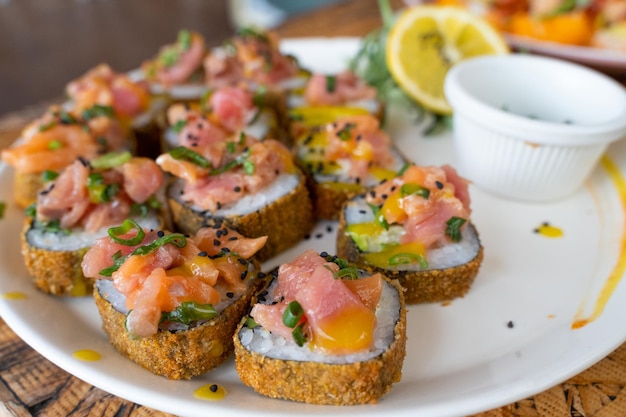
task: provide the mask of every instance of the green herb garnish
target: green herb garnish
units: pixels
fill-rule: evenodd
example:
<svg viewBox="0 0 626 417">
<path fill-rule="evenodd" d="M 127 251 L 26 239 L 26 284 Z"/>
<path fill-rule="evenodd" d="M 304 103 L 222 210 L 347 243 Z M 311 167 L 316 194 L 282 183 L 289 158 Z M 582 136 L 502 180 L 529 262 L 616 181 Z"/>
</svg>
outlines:
<svg viewBox="0 0 626 417">
<path fill-rule="evenodd" d="M 48 149 L 53 150 L 57 150 L 62 148 L 63 146 L 63 142 L 59 140 L 53 140 L 48 143 Z"/>
<path fill-rule="evenodd" d="M 108 169 L 120 166 L 128 162 L 132 159 L 132 155 L 128 150 L 123 152 L 114 152 L 108 153 L 98 158 L 91 160 L 90 164 L 93 168 Z"/>
<path fill-rule="evenodd" d="M 110 118 L 114 117 L 115 113 L 113 107 L 111 106 L 100 105 L 96 104 L 90 108 L 83 110 L 82 116 L 85 121 L 88 121 L 98 117 L 106 117 Z"/>
<path fill-rule="evenodd" d="M 356 125 L 352 123 L 347 123 L 346 125 L 337 132 L 337 136 L 343 141 L 349 141 L 352 135 L 351 130 L 356 127 Z"/>
<path fill-rule="evenodd" d="M 336 77 L 331 75 L 327 75 L 329 76 L 326 76 L 326 92 L 331 93 L 332 93 L 335 91 L 336 87 Z"/>
<path fill-rule="evenodd" d="M 135 221 L 131 219 L 126 219 L 120 226 L 114 227 L 109 228 L 107 232 L 111 239 L 115 242 L 122 245 L 129 246 L 135 246 L 140 244 L 143 240 L 145 233 L 139 224 Z M 134 229 L 137 231 L 135 236 L 127 239 L 123 239 L 119 237 L 129 232 Z"/>
<path fill-rule="evenodd" d="M 304 313 L 303 309 L 299 302 L 293 301 L 288 304 L 283 313 L 282 320 L 284 325 L 290 328 L 293 328 L 297 326 Z"/>
<path fill-rule="evenodd" d="M 59 173 L 56 172 L 51 170 L 45 170 L 42 174 L 41 178 L 43 183 L 51 181 L 55 179 L 59 176 Z"/>
<path fill-rule="evenodd" d="M 187 122 L 186 120 L 178 120 L 178 121 L 174 123 L 171 127 L 172 130 L 176 133 L 180 133 L 185 126 L 186 126 Z"/>
<path fill-rule="evenodd" d="M 299 347 L 302 347 L 306 342 L 306 336 L 303 331 L 303 328 L 304 324 L 301 324 L 294 328 L 292 332 L 292 336 L 294 340 Z"/>
<path fill-rule="evenodd" d="M 400 191 L 402 197 L 415 194 L 420 196 L 424 198 L 424 199 L 428 199 L 430 195 L 430 191 L 429 189 L 418 184 L 412 183 L 406 183 L 401 186 Z"/>
<path fill-rule="evenodd" d="M 6 203 L 4 202 L 0 202 L 0 218 L 1 220 L 4 216 L 6 208 Z"/>
<path fill-rule="evenodd" d="M 370 208 L 372 211 L 375 218 L 375 222 L 385 229 L 385 230 L 389 230 L 389 225 L 387 221 L 382 213 L 381 208 L 376 205 L 369 203 L 367 203 Z"/>
<path fill-rule="evenodd" d="M 170 322 L 176 322 L 188 325 L 196 321 L 204 319 L 212 319 L 219 314 L 212 304 L 202 304 L 191 301 L 184 301 L 171 312 L 163 312 L 161 316 L 161 322 L 167 321 Z"/>
<path fill-rule="evenodd" d="M 110 275 L 111 277 L 113 272 L 117 271 L 126 259 L 126 257 L 123 257 L 121 251 L 117 250 L 119 251 L 116 252 L 112 255 L 113 265 L 104 269 L 100 271 L 99 270 L 99 275 L 110 277 Z"/>
<path fill-rule="evenodd" d="M 449 237 L 453 242 L 459 242 L 462 238 L 460 229 L 467 220 L 459 217 L 453 216 L 446 223 L 445 235 Z"/>
<path fill-rule="evenodd" d="M 404 264 L 415 263 L 419 263 L 422 269 L 428 269 L 428 263 L 426 259 L 423 255 L 419 254 L 409 253 L 400 253 L 402 254 L 397 254 L 389 258 L 388 264 L 394 266 Z"/>
<path fill-rule="evenodd" d="M 190 49 L 191 45 L 192 37 L 191 33 L 187 30 L 180 30 L 178 34 L 177 42 L 180 46 L 183 51 Z"/>
<path fill-rule="evenodd" d="M 168 152 L 174 159 L 187 161 L 192 163 L 202 168 L 210 168 L 212 164 L 208 160 L 198 153 L 190 149 L 183 146 L 180 146 Z"/>
</svg>

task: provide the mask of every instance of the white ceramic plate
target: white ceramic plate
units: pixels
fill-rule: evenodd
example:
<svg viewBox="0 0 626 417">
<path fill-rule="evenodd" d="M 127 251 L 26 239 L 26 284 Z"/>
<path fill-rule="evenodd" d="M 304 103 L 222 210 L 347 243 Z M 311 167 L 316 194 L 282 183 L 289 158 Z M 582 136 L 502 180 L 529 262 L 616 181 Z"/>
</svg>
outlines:
<svg viewBox="0 0 626 417">
<path fill-rule="evenodd" d="M 602 70 L 608 72 L 622 74 L 626 68 L 626 53 L 619 51 L 600 48 L 569 45 L 537 40 L 525 37 L 506 34 L 505 36 L 509 44 L 517 50 L 546 55 L 575 62 Z"/>
<path fill-rule="evenodd" d="M 0 314 L 16 333 L 48 359 L 74 375 L 113 394 L 153 408 L 185 416 L 338 415 L 385 416 L 462 416 L 501 406 L 543 391 L 592 365 L 626 340 L 626 282 L 620 282 L 597 318 L 582 328 L 572 329 L 573 322 L 589 315 L 599 294 L 612 273 L 621 281 L 624 266 L 615 265 L 623 253 L 625 196 L 623 178 L 626 174 L 626 146 L 612 146 L 609 157 L 620 169 L 610 174 L 604 165 L 597 168 L 586 187 L 564 201 L 541 205 L 523 204 L 504 200 L 472 187 L 474 218 L 485 248 L 484 264 L 468 295 L 451 303 L 411 306 L 408 315 L 408 344 L 402 379 L 377 405 L 342 407 L 309 405 L 261 397 L 239 381 L 232 359 L 214 371 L 191 381 L 170 381 L 147 372 L 118 354 L 107 342 L 92 299 L 57 299 L 34 290 L 22 264 L 18 243 L 23 213 L 12 204 L 12 172 L 0 164 L 0 201 L 9 202 L 4 218 L 0 222 L 0 295 L 19 291 L 27 296 L 21 300 L 0 298 Z M 398 146 L 419 164 L 455 163 L 450 136 L 422 138 L 416 125 L 401 111 L 392 109 L 388 121 L 389 129 Z M 301 55 L 303 64 L 315 70 L 339 71 L 358 46 L 354 39 L 285 41 L 284 49 Z M 333 252 L 336 223 L 321 222 L 311 237 L 267 266 L 292 258 L 306 247 Z M 224 400 L 213 402 L 193 397 L 196 389 L 211 382 L 224 386 L 228 393 Z M 100 352 L 102 360 L 82 363 L 71 354 L 81 348 Z M 563 232 L 561 238 L 550 238 L 534 231 L 546 221 Z"/>
</svg>

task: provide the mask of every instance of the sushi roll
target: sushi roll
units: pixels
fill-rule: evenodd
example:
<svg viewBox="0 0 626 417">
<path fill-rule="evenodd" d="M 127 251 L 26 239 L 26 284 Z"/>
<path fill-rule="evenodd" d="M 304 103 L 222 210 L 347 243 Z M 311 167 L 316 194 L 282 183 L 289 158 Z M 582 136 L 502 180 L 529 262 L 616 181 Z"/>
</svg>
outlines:
<svg viewBox="0 0 626 417">
<path fill-rule="evenodd" d="M 479 270 L 483 256 L 483 249 L 476 228 L 471 222 L 470 200 L 467 181 L 460 177 L 450 165 L 422 167 L 413 164 L 407 166 L 399 176 L 371 189 L 367 194 L 354 197 L 342 208 L 337 237 L 337 254 L 369 271 L 383 273 L 398 280 L 406 290 L 405 295 L 407 303 L 443 302 L 464 296 L 469 290 Z"/>
<path fill-rule="evenodd" d="M 292 261 L 279 266 L 275 277 L 258 296 L 247 318 L 243 319 L 234 335 L 235 351 L 235 368 L 242 382 L 261 394 L 270 397 L 315 404 L 348 405 L 375 403 L 400 379 L 406 348 L 406 312 L 402 290 L 397 282 L 388 280 L 379 273 L 368 274 L 336 257 L 308 250 Z"/>
<path fill-rule="evenodd" d="M 164 133 L 164 149 L 170 150 L 179 146 L 186 146 L 197 145 L 207 141 L 224 140 L 228 137 L 242 132 L 260 139 L 273 138 L 283 141 L 286 135 L 279 123 L 275 109 L 264 104 L 263 95 L 256 95 L 248 89 L 243 87 L 231 87 L 227 86 L 207 93 L 199 101 L 182 104 L 178 103 L 169 107 L 167 111 L 167 121 L 168 125 Z"/>
<path fill-rule="evenodd" d="M 295 138 L 307 134 L 312 129 L 335 121 L 340 118 L 370 114 L 378 118 L 382 124 L 384 117 L 385 106 L 377 97 L 377 89 L 368 85 L 351 71 L 347 70 L 337 74 L 313 74 L 308 81 L 304 89 L 292 91 L 287 95 L 287 104 L 289 111 L 289 132 Z"/>
<path fill-rule="evenodd" d="M 151 94 L 148 84 L 145 80 L 138 79 L 130 74 L 115 72 L 108 64 L 101 64 L 88 71 L 80 77 L 68 83 L 65 90 L 70 101 L 64 104 L 64 108 L 77 114 L 95 115 L 95 112 L 115 118 L 132 133 L 132 148 L 135 154 L 154 158 L 160 153 L 159 139 L 160 135 L 159 120 L 163 113 L 167 102 L 163 97 Z"/>
<path fill-rule="evenodd" d="M 108 228 L 121 223 L 130 215 L 145 228 L 159 228 L 168 224 L 163 185 L 163 174 L 155 162 L 146 158 L 132 157 L 129 152 L 105 155 L 90 162 L 80 159 L 61 172 L 57 177 L 47 182 L 44 189 L 39 193 L 36 205 L 27 210 L 31 216 L 26 219 L 22 235 L 22 253 L 26 267 L 37 288 L 47 293 L 55 295 L 82 296 L 91 294 L 92 280 L 85 279 L 81 271 L 80 263 L 84 254 L 98 238 L 106 236 Z"/>
<path fill-rule="evenodd" d="M 193 236 L 154 230 L 144 230 L 136 222 L 126 221 L 119 227 L 110 229 L 107 237 L 98 240 L 84 256 L 82 269 L 85 276 L 95 279 L 94 299 L 102 320 L 102 326 L 111 343 L 120 353 L 152 373 L 171 379 L 189 379 L 207 372 L 221 364 L 233 353 L 232 336 L 240 320 L 248 311 L 252 295 L 258 290 L 257 283 L 263 282 L 258 263 L 254 259 L 254 254 L 265 244 L 266 238 L 248 239 L 232 230 L 205 228 Z"/>
<path fill-rule="evenodd" d="M 1 155 L 3 161 L 15 169 L 14 184 L 14 195 L 16 203 L 24 209 L 37 201 L 37 193 L 42 189 L 44 180 L 52 174 L 56 174 L 73 163 L 78 158 L 90 160 L 108 152 L 120 151 L 129 149 L 131 141 L 129 132 L 107 109 L 96 105 L 79 113 L 64 110 L 59 106 L 53 106 L 40 117 L 28 124 L 12 147 L 2 150 Z"/>
<path fill-rule="evenodd" d="M 166 96 L 170 102 L 183 102 L 199 100 L 209 89 L 204 80 L 203 61 L 207 53 L 206 43 L 203 37 L 199 32 L 184 29 L 179 31 L 175 42 L 162 46 L 156 56 L 144 62 L 141 66 L 141 77 L 149 84 L 151 93 L 156 96 Z"/>
<path fill-rule="evenodd" d="M 311 230 L 314 222 L 311 203 L 304 176 L 293 162 L 290 151 L 281 143 L 272 139 L 261 141 L 243 133 L 228 140 L 202 144 L 191 147 L 179 147 L 158 157 L 157 162 L 164 171 L 174 175 L 174 180 L 167 190 L 174 224 L 178 230 L 188 233 L 192 233 L 204 226 L 222 222 L 247 237 L 269 236 L 266 245 L 256 256 L 263 262 L 301 241 Z"/>
<path fill-rule="evenodd" d="M 361 193 L 384 180 L 395 177 L 398 171 L 406 164 L 406 158 L 393 146 L 387 133 L 380 129 L 379 120 L 371 114 L 341 118 L 311 131 L 309 135 L 299 138 L 296 145 L 297 162 L 307 174 L 309 188 L 314 204 L 314 212 L 318 218 L 338 220 L 342 204 L 352 197 Z"/>
</svg>

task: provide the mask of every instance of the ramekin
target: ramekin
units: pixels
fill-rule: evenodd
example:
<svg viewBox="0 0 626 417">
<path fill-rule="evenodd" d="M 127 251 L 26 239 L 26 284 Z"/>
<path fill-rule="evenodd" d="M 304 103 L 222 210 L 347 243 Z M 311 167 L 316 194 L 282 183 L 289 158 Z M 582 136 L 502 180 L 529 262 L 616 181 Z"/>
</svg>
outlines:
<svg viewBox="0 0 626 417">
<path fill-rule="evenodd" d="M 453 137 L 461 174 L 483 189 L 501 196 L 519 200 L 539 202 L 561 199 L 579 189 L 611 142 L 621 139 L 626 135 L 626 89 L 610 77 L 580 65 L 552 58 L 523 54 L 476 57 L 457 64 L 448 72 L 444 87 L 446 97 L 453 109 Z"/>
</svg>

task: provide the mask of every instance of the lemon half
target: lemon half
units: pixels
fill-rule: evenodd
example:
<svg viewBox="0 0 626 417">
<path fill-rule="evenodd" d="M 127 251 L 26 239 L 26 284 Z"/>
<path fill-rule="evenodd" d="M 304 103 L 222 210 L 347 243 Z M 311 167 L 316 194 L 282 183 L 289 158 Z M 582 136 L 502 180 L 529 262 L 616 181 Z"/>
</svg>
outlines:
<svg viewBox="0 0 626 417">
<path fill-rule="evenodd" d="M 508 46 L 501 34 L 481 18 L 461 8 L 449 6 L 414 6 L 403 11 L 391 27 L 386 44 L 386 59 L 389 70 L 397 84 L 411 97 L 426 108 L 440 114 L 450 114 L 452 110 L 444 94 L 444 80 L 449 69 L 462 60 L 485 54 L 504 54 L 509 52 Z"/>
</svg>

